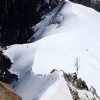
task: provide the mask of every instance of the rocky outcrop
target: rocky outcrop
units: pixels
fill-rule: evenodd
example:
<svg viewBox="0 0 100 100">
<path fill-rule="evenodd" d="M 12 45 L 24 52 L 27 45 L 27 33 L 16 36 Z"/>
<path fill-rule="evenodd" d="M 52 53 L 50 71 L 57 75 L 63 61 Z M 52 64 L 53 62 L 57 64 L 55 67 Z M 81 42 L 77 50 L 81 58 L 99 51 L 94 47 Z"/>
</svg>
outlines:
<svg viewBox="0 0 100 100">
<path fill-rule="evenodd" d="M 89 6 L 95 9 L 100 12 L 100 0 L 91 0 L 91 6 Z"/>
<path fill-rule="evenodd" d="M 0 100 L 22 100 L 22 98 L 14 92 L 14 90 L 7 84 L 0 82 Z"/>
<path fill-rule="evenodd" d="M 11 85 L 13 84 L 14 86 L 13 82 L 15 82 L 18 78 L 18 76 L 9 72 L 8 70 L 9 70 L 12 64 L 11 59 L 10 61 L 10 57 L 9 59 L 6 55 L 5 56 L 1 50 L 0 53 L 0 81 L 7 83 Z"/>
<path fill-rule="evenodd" d="M 71 73 L 67 74 L 64 72 L 63 73 L 63 74 L 68 86 L 73 99 L 74 100 L 100 100 L 100 97 L 97 95 L 96 90 L 95 88 L 91 86 L 91 88 L 89 89 L 85 81 L 80 78 L 79 79 L 76 73 L 69 74 Z M 83 96 L 81 94 L 82 92 Z"/>
<path fill-rule="evenodd" d="M 100 0 L 70 0 L 70 1 L 81 4 L 86 6 L 91 7 L 100 12 Z"/>
</svg>

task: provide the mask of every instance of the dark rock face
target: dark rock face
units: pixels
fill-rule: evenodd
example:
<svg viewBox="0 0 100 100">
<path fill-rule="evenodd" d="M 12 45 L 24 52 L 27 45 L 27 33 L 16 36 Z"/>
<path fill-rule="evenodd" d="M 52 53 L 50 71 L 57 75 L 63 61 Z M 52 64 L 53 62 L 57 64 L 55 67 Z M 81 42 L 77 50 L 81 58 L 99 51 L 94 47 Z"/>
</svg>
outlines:
<svg viewBox="0 0 100 100">
<path fill-rule="evenodd" d="M 91 0 L 91 6 L 89 6 L 100 12 L 100 0 Z"/>
<path fill-rule="evenodd" d="M 18 77 L 17 75 L 13 74 L 8 71 L 10 68 L 12 64 L 11 60 L 6 56 L 4 55 L 2 51 L 0 51 L 0 81 L 7 83 L 13 86 L 16 81 L 17 81 Z"/>
<path fill-rule="evenodd" d="M 95 9 L 96 10 L 100 12 L 100 0 L 70 0 L 70 1 L 84 5 Z"/>
<path fill-rule="evenodd" d="M 2 51 L 0 51 L 0 75 L 2 75 L 5 71 L 6 73 L 7 69 L 9 69 L 10 68 L 12 63 L 8 57 L 4 55 Z"/>
<path fill-rule="evenodd" d="M 27 42 L 28 39 L 33 35 L 34 31 L 34 30 L 31 29 L 31 27 L 38 23 L 41 19 L 41 17 L 54 7 L 59 2 L 58 0 L 54 0 L 54 2 L 47 3 L 45 0 L 0 0 L 0 42 L 5 43 L 3 44 L 8 45 L 18 43 L 23 43 Z M 51 7 L 51 8 L 48 7 L 52 6 Z"/>
</svg>

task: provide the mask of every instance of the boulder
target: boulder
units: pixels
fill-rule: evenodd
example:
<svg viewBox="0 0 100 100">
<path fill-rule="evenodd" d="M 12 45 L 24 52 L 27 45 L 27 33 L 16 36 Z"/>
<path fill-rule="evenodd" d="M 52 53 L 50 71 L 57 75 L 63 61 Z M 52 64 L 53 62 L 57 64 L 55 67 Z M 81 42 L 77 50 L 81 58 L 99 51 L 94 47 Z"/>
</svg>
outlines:
<svg viewBox="0 0 100 100">
<path fill-rule="evenodd" d="M 15 92 L 11 87 L 10 85 L 9 87 L 9 85 L 2 82 L 0 82 L 0 100 L 22 100 L 22 98 L 17 94 Z"/>
</svg>

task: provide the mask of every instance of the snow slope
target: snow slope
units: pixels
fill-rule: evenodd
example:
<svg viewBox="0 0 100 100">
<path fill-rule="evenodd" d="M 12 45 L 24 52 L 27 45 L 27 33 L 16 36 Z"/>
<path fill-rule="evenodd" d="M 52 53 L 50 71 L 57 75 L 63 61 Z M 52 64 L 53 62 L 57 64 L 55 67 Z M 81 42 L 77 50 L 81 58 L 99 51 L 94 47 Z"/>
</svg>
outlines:
<svg viewBox="0 0 100 100">
<path fill-rule="evenodd" d="M 15 45 L 11 46 L 5 51 L 4 51 L 6 55 L 7 55 L 12 59 L 13 63 L 13 64 L 10 70 L 12 72 L 18 74 L 22 81 L 16 84 L 15 90 L 25 99 L 22 100 L 32 100 L 31 95 L 34 99 L 34 96 L 38 96 L 38 94 L 34 94 L 31 90 L 31 94 L 30 95 L 30 90 L 32 86 L 32 83 L 34 86 L 34 78 L 29 78 L 31 79 L 27 78 L 26 82 L 23 77 L 24 77 L 25 73 L 32 68 L 32 71 L 36 74 L 49 74 L 52 69 L 64 70 L 67 73 L 76 71 L 76 67 L 79 67 L 78 75 L 83 79 L 86 81 L 90 88 L 91 85 L 95 87 L 97 91 L 97 92 L 100 96 L 100 52 L 99 54 L 100 48 L 100 27 L 99 29 L 100 23 L 100 13 L 99 13 L 94 10 L 90 8 L 85 7 L 81 5 L 75 4 L 68 1 L 67 2 L 59 14 L 58 18 L 54 20 L 55 24 L 52 24 L 46 27 L 44 32 L 41 36 L 39 40 L 34 43 L 27 44 L 21 45 Z M 52 84 L 46 86 L 50 89 L 46 91 L 46 90 L 39 94 L 43 94 L 43 96 L 39 99 L 42 100 L 48 100 L 45 98 L 49 98 L 49 96 L 52 96 L 52 100 L 60 100 L 62 99 L 58 99 L 54 96 L 51 93 L 51 88 L 53 88 L 52 92 L 53 91 L 57 93 L 56 96 L 62 96 L 63 96 L 62 91 L 63 91 L 64 94 L 67 90 L 67 86 L 66 85 L 66 89 L 60 91 L 61 93 L 60 95 L 59 94 L 57 91 L 59 91 L 59 90 L 60 86 L 57 87 L 57 90 L 55 89 L 56 87 L 55 88 L 56 81 L 55 84 L 51 82 L 55 86 L 50 88 L 48 87 Z M 41 84 L 41 80 L 37 80 L 36 82 Z M 26 96 L 25 98 L 26 92 L 27 91 L 28 98 Z M 29 85 L 29 81 L 31 82 L 32 79 L 33 81 Z M 32 90 L 36 89 L 36 87 L 33 87 Z M 59 25 L 58 22 L 62 22 Z M 60 84 L 60 81 L 57 82 Z M 22 88 L 22 89 L 19 88 L 23 87 Z M 70 100 L 72 99 L 67 99 Z"/>
<path fill-rule="evenodd" d="M 57 82 L 50 87 L 49 88 L 42 96 L 39 100 L 67 100 L 65 99 L 69 100 L 73 100 L 68 86 L 67 86 L 65 81 L 61 76 L 58 81 L 55 81 Z"/>
</svg>

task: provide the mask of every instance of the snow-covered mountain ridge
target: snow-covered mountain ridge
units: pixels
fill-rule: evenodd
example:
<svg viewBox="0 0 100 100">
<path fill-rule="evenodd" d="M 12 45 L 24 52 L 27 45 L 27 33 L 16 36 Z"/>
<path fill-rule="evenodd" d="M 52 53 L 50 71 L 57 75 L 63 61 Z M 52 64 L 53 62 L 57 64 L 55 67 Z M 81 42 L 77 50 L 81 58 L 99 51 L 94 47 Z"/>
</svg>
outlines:
<svg viewBox="0 0 100 100">
<path fill-rule="evenodd" d="M 18 75 L 18 80 L 14 86 L 15 91 L 20 95 L 22 96 L 23 100 L 74 100 L 96 100 L 94 99 L 99 100 L 99 98 L 87 88 L 88 85 L 88 87 L 92 86 L 96 88 L 98 94 L 100 95 L 100 52 L 100 27 L 99 29 L 100 23 L 100 13 L 99 13 L 92 9 L 78 4 L 75 4 L 66 0 L 66 4 L 61 8 L 59 14 L 54 18 L 52 22 L 53 23 L 45 24 L 47 26 L 42 30 L 42 34 L 38 37 L 36 42 L 29 43 L 25 44 L 20 44 L 22 45 L 17 44 L 7 47 L 7 50 L 3 50 L 4 54 L 8 56 L 11 60 L 13 64 L 12 64 L 10 69 L 9 70 L 10 72 L 15 74 Z M 62 74 L 62 72 L 56 71 L 53 73 L 49 74 L 52 69 L 62 70 L 66 73 L 72 73 L 76 71 L 78 72 L 78 76 L 85 80 L 87 84 L 85 89 L 83 89 L 77 88 L 77 82 L 79 78 L 75 81 L 70 81 L 69 77 L 72 77 L 68 74 Z M 46 18 L 51 18 L 52 12 L 50 15 L 46 16 Z M 40 23 L 46 23 L 47 20 L 44 20 Z M 83 80 L 81 83 L 84 84 Z M 39 27 L 37 23 L 38 29 Z M 63 76 L 65 75 L 66 77 Z M 73 97 L 76 96 L 75 98 Z"/>
</svg>

